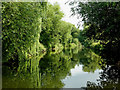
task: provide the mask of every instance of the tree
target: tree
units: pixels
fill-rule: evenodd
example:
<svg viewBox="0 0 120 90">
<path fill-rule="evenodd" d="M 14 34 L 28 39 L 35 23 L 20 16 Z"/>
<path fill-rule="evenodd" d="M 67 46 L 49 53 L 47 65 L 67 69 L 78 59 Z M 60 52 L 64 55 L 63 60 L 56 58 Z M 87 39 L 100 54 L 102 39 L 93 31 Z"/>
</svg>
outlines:
<svg viewBox="0 0 120 90">
<path fill-rule="evenodd" d="M 41 2 L 37 3 L 33 2 L 25 3 L 27 2 L 3 2 L 2 5 L 2 36 L 3 34 L 2 39 L 3 50 L 2 48 L 3 54 L 2 52 L 3 57 L 3 61 L 7 61 L 11 59 L 15 59 L 20 56 L 18 54 L 25 53 L 32 54 L 30 53 L 31 51 L 33 55 L 34 54 L 35 54 L 43 49 L 40 45 L 39 41 L 41 29 L 41 23 L 42 12 L 43 14 L 45 7 L 46 9 L 46 2 L 42 3 Z M 31 47 L 35 48 L 34 49 L 33 52 L 32 52 Z"/>
<path fill-rule="evenodd" d="M 46 14 L 44 18 L 43 16 L 42 23 L 43 21 L 42 25 L 42 29 L 40 41 L 42 43 L 47 47 L 50 48 L 51 46 L 57 44 L 55 43 L 59 43 L 59 39 L 60 37 L 58 33 L 59 32 L 61 32 L 56 28 L 59 26 L 60 20 L 63 16 L 63 14 L 60 10 L 60 8 L 58 4 L 56 3 L 53 5 L 49 4 L 47 5 L 47 9 L 45 14 Z"/>
<path fill-rule="evenodd" d="M 107 58 L 109 57 L 109 59 L 114 58 L 115 61 L 115 58 L 118 62 L 119 58 L 118 60 L 120 52 L 120 50 L 119 45 L 120 47 L 120 29 L 119 31 L 120 25 L 119 26 L 120 20 L 120 10 L 119 5 L 120 7 L 120 2 L 84 2 L 86 3 L 82 2 L 73 2 L 69 3 L 72 5 L 76 5 L 76 6 L 71 8 L 71 9 L 73 13 L 73 15 L 79 15 L 79 17 L 82 17 L 85 25 L 86 26 L 90 27 L 85 31 L 85 36 L 87 36 L 90 42 L 92 39 L 100 41 L 100 43 L 103 47 L 103 52 L 107 54 L 102 55 Z M 113 55 L 112 55 L 108 52 L 111 52 L 115 54 Z"/>
</svg>

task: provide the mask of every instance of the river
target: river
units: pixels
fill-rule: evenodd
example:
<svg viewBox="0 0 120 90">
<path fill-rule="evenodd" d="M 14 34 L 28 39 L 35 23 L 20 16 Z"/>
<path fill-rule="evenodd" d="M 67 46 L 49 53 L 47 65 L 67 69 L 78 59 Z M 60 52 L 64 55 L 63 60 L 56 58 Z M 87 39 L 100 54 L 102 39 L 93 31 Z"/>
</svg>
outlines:
<svg viewBox="0 0 120 90">
<path fill-rule="evenodd" d="M 68 49 L 58 53 L 50 52 L 45 53 L 36 55 L 32 57 L 15 60 L 10 60 L 9 62 L 5 63 L 3 63 L 3 69 L 2 87 L 5 88 L 92 88 L 97 88 L 104 87 L 104 85 L 100 83 L 103 81 L 104 81 L 105 76 L 103 76 L 105 73 L 106 68 L 108 68 L 104 59 L 100 58 L 102 57 L 96 54 L 90 49 L 88 49 L 84 48 L 84 49 L 77 50 L 79 49 Z M 116 84 L 119 85 L 119 83 Z"/>
</svg>

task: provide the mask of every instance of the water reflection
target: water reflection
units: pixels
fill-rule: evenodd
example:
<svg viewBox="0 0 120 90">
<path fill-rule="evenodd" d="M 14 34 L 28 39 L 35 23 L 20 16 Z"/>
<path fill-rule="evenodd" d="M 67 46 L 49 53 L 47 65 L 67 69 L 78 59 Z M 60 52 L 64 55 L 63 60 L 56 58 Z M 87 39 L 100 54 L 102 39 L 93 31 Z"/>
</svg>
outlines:
<svg viewBox="0 0 120 90">
<path fill-rule="evenodd" d="M 119 48 L 116 50 L 115 48 L 114 51 L 110 51 L 114 49 L 111 49 L 110 46 L 108 50 L 107 48 L 101 52 L 101 57 L 105 59 L 106 63 L 106 66 L 101 68 L 104 70 L 101 72 L 99 77 L 101 77 L 96 81 L 100 81 L 96 84 L 95 82 L 90 82 L 92 81 L 87 82 L 87 86 L 88 90 L 94 89 L 101 90 L 107 89 L 114 90 L 119 90 L 120 88 L 120 65 L 119 52 Z"/>
<path fill-rule="evenodd" d="M 86 83 L 87 81 L 96 82 L 97 83 L 96 79 L 100 78 L 99 77 L 99 72 L 101 72 L 101 70 L 97 70 L 93 73 L 88 72 L 84 72 L 82 69 L 83 65 L 78 65 L 80 66 L 76 65 L 74 69 L 71 69 L 71 76 L 66 77 L 63 81 L 63 83 L 65 83 L 64 89 L 65 88 L 77 88 L 86 87 L 87 86 Z"/>
<path fill-rule="evenodd" d="M 25 58 L 19 58 L 16 63 L 15 60 L 10 60 L 9 62 L 5 63 L 3 63 L 3 67 L 2 68 L 3 73 L 2 77 L 3 75 L 2 79 L 3 77 L 2 82 L 2 87 L 5 88 L 35 88 L 33 87 L 40 88 L 41 86 L 41 73 L 39 71 L 39 63 L 40 59 L 45 55 L 43 54 L 39 55 L 38 55 L 31 57 L 27 58 L 23 57 Z"/>
<path fill-rule="evenodd" d="M 114 66 L 108 65 L 103 69 L 103 70 L 100 75 L 100 78 L 98 79 L 99 83 L 95 84 L 94 82 L 87 82 L 87 88 L 92 89 L 98 89 L 96 90 L 104 89 L 102 90 L 106 89 L 115 90 L 119 90 L 120 88 L 120 67 L 113 65 Z"/>
<path fill-rule="evenodd" d="M 100 69 L 101 69 L 106 66 L 105 65 L 104 60 L 98 55 L 93 52 L 89 49 L 77 50 L 79 49 L 66 49 L 68 50 L 64 50 L 61 52 L 56 54 L 51 52 L 47 52 L 46 54 L 35 55 L 37 56 L 26 58 L 18 58 L 17 62 L 14 61 L 16 60 L 10 60 L 9 62 L 5 63 L 3 63 L 3 88 L 58 88 L 69 87 L 71 85 L 69 83 L 77 82 L 80 86 L 78 87 L 85 87 L 87 83 L 88 80 L 94 82 L 96 82 L 96 80 L 99 76 Z M 72 77 L 70 81 L 68 77 Z M 72 84 L 74 88 L 75 86 L 76 88 L 75 84 Z M 76 66 L 79 65 L 78 67 Z"/>
</svg>

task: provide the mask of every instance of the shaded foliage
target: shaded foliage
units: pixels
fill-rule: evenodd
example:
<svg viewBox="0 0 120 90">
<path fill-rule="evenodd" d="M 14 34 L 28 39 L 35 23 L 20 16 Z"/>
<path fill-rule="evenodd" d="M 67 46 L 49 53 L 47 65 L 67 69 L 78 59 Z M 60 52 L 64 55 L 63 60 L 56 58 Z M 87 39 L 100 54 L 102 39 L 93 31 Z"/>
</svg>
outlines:
<svg viewBox="0 0 120 90">
<path fill-rule="evenodd" d="M 120 24 L 119 26 L 120 20 L 120 2 L 84 2 L 86 3 L 80 2 L 72 2 L 69 4 L 75 6 L 71 8 L 73 15 L 79 15 L 77 16 L 82 17 L 82 19 L 84 22 L 84 29 L 85 30 L 81 31 L 79 40 L 86 46 L 91 48 L 95 49 L 94 51 L 98 50 L 102 50 L 101 55 L 104 57 L 102 58 L 107 58 L 109 60 L 115 60 L 117 62 L 119 60 L 120 48 L 119 49 L 120 43 Z M 97 43 L 97 45 L 93 45 L 93 44 Z"/>
<path fill-rule="evenodd" d="M 89 82 L 91 81 L 87 82 L 87 89 L 89 90 L 93 89 L 92 90 L 96 89 L 99 90 L 103 90 L 107 89 L 114 90 L 112 89 L 118 90 L 120 87 L 120 67 L 117 65 L 112 65 L 114 66 L 108 65 L 107 66 L 107 67 L 103 69 L 103 70 L 100 74 L 100 79 L 98 79 L 99 83 L 97 84 L 93 83 L 95 82 Z"/>
</svg>

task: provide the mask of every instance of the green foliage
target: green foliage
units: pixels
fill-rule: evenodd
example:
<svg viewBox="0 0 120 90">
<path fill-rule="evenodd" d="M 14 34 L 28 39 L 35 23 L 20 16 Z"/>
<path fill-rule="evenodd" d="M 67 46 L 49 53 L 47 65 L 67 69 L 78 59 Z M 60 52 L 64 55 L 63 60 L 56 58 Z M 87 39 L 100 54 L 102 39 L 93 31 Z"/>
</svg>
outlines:
<svg viewBox="0 0 120 90">
<path fill-rule="evenodd" d="M 40 52 L 40 51 L 44 51 L 46 50 L 44 47 L 44 46 L 48 49 L 57 51 L 61 51 L 63 49 L 63 45 L 64 47 L 68 47 L 72 41 L 73 41 L 73 43 L 77 44 L 77 41 L 74 41 L 73 40 L 73 38 L 77 38 L 78 36 L 78 29 L 76 29 L 76 27 L 71 24 L 64 21 L 61 21 L 62 16 L 63 18 L 63 14 L 60 10 L 60 8 L 58 4 L 56 3 L 53 5 L 50 4 L 46 2 L 42 3 L 41 2 L 37 3 L 33 2 L 18 2 L 20 3 L 14 2 L 5 2 L 7 3 L 2 3 L 2 14 L 3 36 L 3 40 L 2 42 L 4 47 L 3 48 L 3 60 L 4 62 L 9 60 L 11 59 L 15 59 L 20 56 L 25 54 L 27 58 L 27 56 L 34 55 Z"/>
<path fill-rule="evenodd" d="M 73 38 L 78 38 L 79 36 L 80 30 L 74 26 L 73 25 L 71 32 L 71 36 L 72 34 Z"/>
<path fill-rule="evenodd" d="M 57 34 L 60 32 L 57 28 L 59 26 L 60 20 L 63 16 L 63 14 L 60 10 L 60 8 L 58 4 L 57 3 L 53 5 L 49 4 L 47 5 L 47 9 L 45 13 L 46 14 L 45 17 L 42 18 L 42 23 L 43 21 L 42 25 L 42 29 L 40 41 L 42 43 L 47 47 L 50 48 L 51 44 L 52 46 L 55 45 L 57 43 L 59 43 L 59 38 L 61 37 Z"/>
<path fill-rule="evenodd" d="M 59 32 L 60 36 L 61 36 L 60 40 L 61 42 L 64 46 L 68 46 L 68 45 L 71 41 L 72 37 L 71 34 L 71 30 L 73 25 L 64 21 L 61 21 L 59 28 L 61 32 Z"/>
<path fill-rule="evenodd" d="M 101 45 L 97 45 L 96 48 L 100 47 L 99 48 L 99 50 L 106 50 L 102 52 L 107 52 L 105 53 L 109 54 L 109 52 L 114 52 L 117 58 L 118 58 L 119 58 L 120 48 L 119 49 L 120 41 L 120 29 L 119 31 L 120 25 L 119 26 L 120 20 L 120 2 L 85 2 L 87 3 L 80 2 L 76 2 L 72 1 L 74 2 L 70 2 L 70 6 L 71 5 L 75 6 L 71 8 L 73 15 L 77 15 L 76 14 L 80 17 L 82 17 L 82 19 L 84 22 L 84 30 L 80 33 L 82 33 L 82 36 L 80 36 L 80 41 L 83 41 L 83 44 L 89 46 L 89 48 L 91 44 L 95 42 L 99 42 L 99 39 Z M 90 42 L 92 43 L 87 43 Z M 120 59 L 116 59 L 118 60 Z M 109 58 L 109 55 L 108 56 Z"/>
<path fill-rule="evenodd" d="M 62 16 L 63 18 L 63 14 L 60 10 L 60 8 L 58 4 L 56 2 L 54 5 L 48 4 L 45 17 L 42 18 L 42 31 L 40 35 L 41 35 L 40 42 L 44 44 L 48 49 L 55 49 L 56 51 L 57 47 L 56 49 L 56 45 L 61 45 L 61 43 L 64 47 L 68 47 L 69 45 L 72 41 L 72 39 L 76 37 L 77 39 L 79 30 L 72 24 L 68 23 L 64 21 L 61 21 Z M 74 37 L 73 35 L 74 33 Z"/>
<path fill-rule="evenodd" d="M 2 44 L 3 42 L 3 61 L 7 61 L 12 58 L 15 59 L 17 56 L 19 52 L 24 51 L 24 52 L 27 51 L 28 53 L 29 48 L 34 45 L 38 45 L 37 46 L 33 48 L 35 51 L 36 47 L 40 49 L 41 49 L 39 42 L 38 43 L 39 39 L 41 30 L 41 18 L 42 14 L 41 13 L 46 5 L 46 3 L 34 3 L 18 2 L 20 3 L 14 2 L 6 2 L 2 3 L 2 26 L 3 24 L 2 30 L 3 34 L 2 34 L 3 39 Z M 35 54 L 35 52 L 31 52 L 34 54 Z"/>
<path fill-rule="evenodd" d="M 78 38 L 74 38 L 73 40 L 73 44 L 74 43 L 77 45 L 79 41 L 78 42 Z"/>
<path fill-rule="evenodd" d="M 83 71 L 88 72 L 93 72 L 97 69 L 103 69 L 101 68 L 106 66 L 105 65 L 104 60 L 101 58 L 102 57 L 96 54 L 90 49 L 85 48 L 80 52 L 79 53 L 80 57 L 79 55 L 80 59 L 79 60 L 80 64 L 84 65 L 83 66 Z"/>
</svg>

